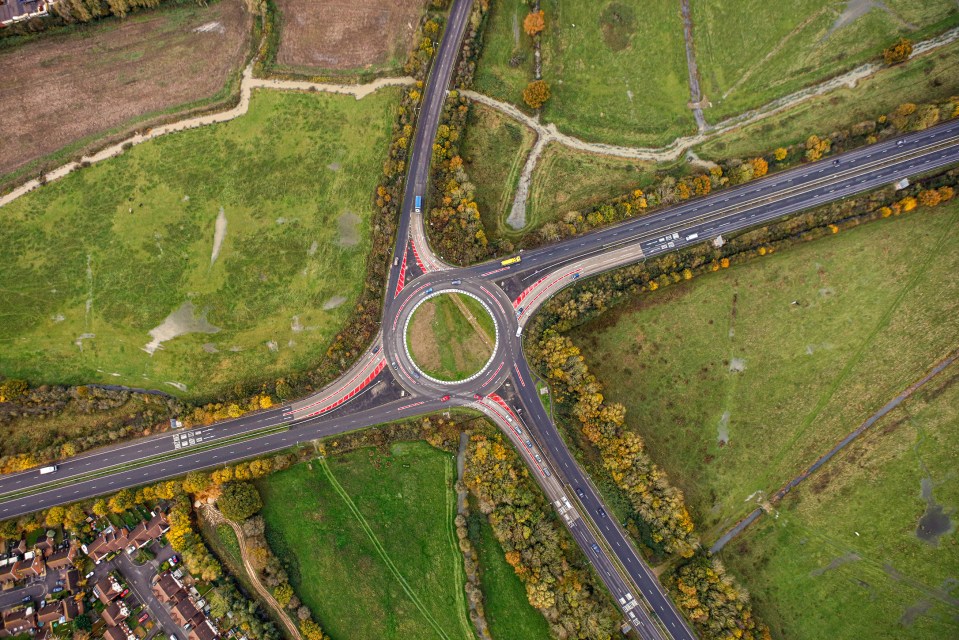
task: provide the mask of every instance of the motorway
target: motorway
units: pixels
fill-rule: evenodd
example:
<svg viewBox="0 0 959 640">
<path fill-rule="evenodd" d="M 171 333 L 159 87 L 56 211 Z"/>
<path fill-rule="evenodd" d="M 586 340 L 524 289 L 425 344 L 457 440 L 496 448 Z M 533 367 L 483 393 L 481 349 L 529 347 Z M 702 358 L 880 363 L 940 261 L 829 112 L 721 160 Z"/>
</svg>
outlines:
<svg viewBox="0 0 959 640">
<path fill-rule="evenodd" d="M 951 121 L 934 128 L 798 167 L 549 246 L 523 252 L 520 263 L 506 266 L 497 261 L 454 270 L 433 254 L 426 240 L 422 215 L 413 211 L 414 197 L 425 196 L 432 148 L 459 47 L 468 22 L 472 0 L 455 0 L 426 88 L 416 130 L 379 336 L 341 378 L 308 398 L 210 426 L 170 432 L 94 451 L 61 462 L 57 473 L 42 476 L 35 470 L 0 477 L 0 519 L 137 486 L 274 452 L 322 438 L 459 406 L 489 415 L 513 443 L 637 634 L 646 640 L 669 637 L 686 640 L 696 637 L 616 520 L 610 517 L 599 493 L 574 459 L 541 403 L 522 346 L 522 331 L 529 318 L 549 297 L 581 278 L 775 220 L 790 214 L 959 162 L 959 121 Z M 416 367 L 405 344 L 406 324 L 414 309 L 428 296 L 453 290 L 475 297 L 496 321 L 496 342 L 493 355 L 483 370 L 470 380 L 451 383 L 431 379 Z"/>
</svg>

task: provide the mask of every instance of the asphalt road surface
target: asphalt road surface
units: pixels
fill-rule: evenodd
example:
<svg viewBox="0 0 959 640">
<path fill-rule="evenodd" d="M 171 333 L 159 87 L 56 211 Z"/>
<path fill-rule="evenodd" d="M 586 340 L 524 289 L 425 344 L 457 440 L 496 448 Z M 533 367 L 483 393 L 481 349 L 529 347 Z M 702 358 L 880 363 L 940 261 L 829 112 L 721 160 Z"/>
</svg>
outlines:
<svg viewBox="0 0 959 640">
<path fill-rule="evenodd" d="M 429 251 L 420 214 L 412 212 L 415 195 L 425 196 L 431 152 L 445 97 L 470 11 L 471 0 L 455 0 L 426 89 L 411 153 L 394 260 L 390 271 L 380 335 L 344 376 L 314 395 L 283 406 L 206 427 L 174 431 L 83 454 L 60 463 L 58 472 L 42 476 L 35 470 L 0 477 L 0 519 L 63 504 L 271 453 L 313 440 L 458 406 L 469 407 L 489 415 L 510 437 L 628 620 L 642 638 L 694 638 L 692 631 L 602 501 L 600 494 L 577 464 L 537 397 L 536 387 L 522 350 L 521 332 L 532 312 L 558 291 L 584 277 L 772 221 L 793 213 L 959 162 L 959 120 L 797 168 L 522 254 L 521 263 L 505 266 L 496 261 L 461 269 L 451 269 Z M 476 295 L 497 322 L 494 355 L 484 370 L 468 382 L 445 383 L 425 378 L 409 357 L 404 340 L 406 319 L 421 298 L 443 289 Z"/>
</svg>

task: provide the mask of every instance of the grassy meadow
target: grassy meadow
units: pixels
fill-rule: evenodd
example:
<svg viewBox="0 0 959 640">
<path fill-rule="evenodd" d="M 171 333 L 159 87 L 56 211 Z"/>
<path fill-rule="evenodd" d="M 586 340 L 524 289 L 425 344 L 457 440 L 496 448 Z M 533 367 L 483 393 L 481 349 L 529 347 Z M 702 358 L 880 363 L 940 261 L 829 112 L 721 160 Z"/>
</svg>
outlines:
<svg viewBox="0 0 959 640">
<path fill-rule="evenodd" d="M 956 347 L 959 330 L 959 250 L 959 200 L 935 209 L 920 209 L 904 218 L 885 219 L 638 298 L 577 329 L 574 336 L 593 372 L 607 384 L 606 396 L 627 406 L 629 423 L 645 438 L 652 457 L 686 495 L 688 507 L 707 541 L 753 508 L 757 497 L 772 493 Z"/>
<path fill-rule="evenodd" d="M 297 594 L 307 604 L 332 638 L 427 639 L 474 639 L 465 601 L 463 559 L 455 538 L 455 458 L 420 441 L 393 445 L 388 456 L 369 448 L 297 465 L 258 482 L 265 504 L 262 514 L 267 521 L 267 536 L 274 553 L 284 560 Z"/>
<path fill-rule="evenodd" d="M 959 7 L 949 0 L 898 0 L 882 3 L 851 2 L 847 3 L 828 0 L 797 0 L 787 3 L 772 3 L 761 0 L 692 0 L 694 36 L 702 90 L 712 106 L 705 111 L 706 119 L 712 123 L 757 107 L 802 88 L 849 70 L 867 61 L 880 59 L 882 50 L 902 35 L 917 42 L 959 24 Z"/>
<path fill-rule="evenodd" d="M 206 398 L 233 384 L 309 366 L 340 328 L 363 285 L 370 203 L 398 97 L 397 90 L 382 91 L 359 102 L 349 96 L 255 91 L 248 114 L 236 120 L 159 138 L 135 147 L 116 158 L 88 167 L 3 207 L 4 233 L 0 235 L 0 253 L 7 257 L 0 269 L 5 304 L 0 315 L 0 373 L 42 383 L 111 383 L 160 389 L 191 398 Z M 174 313 L 166 327 L 200 331 L 176 337 L 150 335 Z M 151 355 L 143 349 L 161 337 L 167 337 Z"/>
<path fill-rule="evenodd" d="M 870 431 L 777 506 L 777 518 L 764 517 L 723 551 L 722 558 L 750 589 L 757 612 L 771 627 L 776 637 L 814 640 L 827 637 L 839 640 L 864 638 L 933 640 L 959 636 L 957 572 L 959 568 L 959 536 L 954 525 L 959 504 L 959 479 L 954 462 L 959 451 L 959 367 L 954 363 L 904 404 L 877 422 Z M 944 510 L 952 529 L 937 538 L 925 523 L 938 506 Z M 916 536 L 922 520 L 928 542 Z"/>
</svg>

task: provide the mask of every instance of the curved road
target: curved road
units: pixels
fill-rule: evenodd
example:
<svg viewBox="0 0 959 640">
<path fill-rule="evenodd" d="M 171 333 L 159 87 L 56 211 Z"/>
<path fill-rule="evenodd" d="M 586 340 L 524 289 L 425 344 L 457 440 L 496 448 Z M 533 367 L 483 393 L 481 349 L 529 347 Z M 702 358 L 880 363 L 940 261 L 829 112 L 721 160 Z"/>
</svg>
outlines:
<svg viewBox="0 0 959 640">
<path fill-rule="evenodd" d="M 416 195 L 425 196 L 431 152 L 452 72 L 470 13 L 472 0 L 455 0 L 425 92 L 410 158 L 393 266 L 390 271 L 380 335 L 346 374 L 309 398 L 211 426 L 166 433 L 91 452 L 61 462 L 56 474 L 41 475 L 35 470 L 0 477 L 0 519 L 103 494 L 286 449 L 300 443 L 460 405 L 488 414 L 510 438 L 635 630 L 643 639 L 695 637 L 619 524 L 610 518 L 599 494 L 571 454 L 542 405 L 522 349 L 521 332 L 532 312 L 558 291 L 587 276 L 775 220 L 789 214 L 959 162 L 959 120 L 790 170 L 551 245 L 522 253 L 520 262 L 508 266 L 496 261 L 455 270 L 433 255 L 426 241 L 421 214 L 412 211 Z M 423 297 L 445 290 L 466 292 L 480 299 L 496 319 L 497 341 L 493 358 L 481 374 L 469 381 L 449 385 L 425 378 L 408 357 L 403 338 L 406 319 Z"/>
</svg>

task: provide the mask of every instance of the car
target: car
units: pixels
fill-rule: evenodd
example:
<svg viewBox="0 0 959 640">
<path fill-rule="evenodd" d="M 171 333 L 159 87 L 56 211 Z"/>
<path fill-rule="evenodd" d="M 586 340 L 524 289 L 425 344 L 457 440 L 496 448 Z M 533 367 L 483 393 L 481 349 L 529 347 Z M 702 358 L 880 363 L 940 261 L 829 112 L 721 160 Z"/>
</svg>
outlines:
<svg viewBox="0 0 959 640">
<path fill-rule="evenodd" d="M 51 593 L 59 593 L 63 591 L 64 589 L 65 588 L 61 586 L 57 586 L 51 590 Z"/>
<path fill-rule="evenodd" d="M 481 400 L 482 398 L 482 396 L 478 394 L 474 394 L 473 396 L 474 400 Z"/>
<path fill-rule="evenodd" d="M 838 159 L 834 159 L 832 164 L 834 165 L 832 166 L 838 166 L 840 165 L 840 161 Z"/>
<path fill-rule="evenodd" d="M 89 580 L 94 574 L 94 572 L 92 571 L 85 575 L 85 579 Z"/>
<path fill-rule="evenodd" d="M 31 596 L 24 596 L 26 597 L 22 598 L 21 603 L 28 603 L 32 601 L 32 600 Z"/>
<path fill-rule="evenodd" d="M 130 592 L 131 591 L 127 588 L 122 591 L 120 595 L 120 598 L 125 598 Z"/>
<path fill-rule="evenodd" d="M 535 454 L 534 456 L 536 461 L 541 464 L 544 462 L 539 454 Z"/>
<path fill-rule="evenodd" d="M 532 442 L 528 439 L 527 438 L 524 442 L 528 448 L 532 448 L 533 446 Z"/>
<path fill-rule="evenodd" d="M 579 278 L 581 274 L 577 272 L 572 275 L 572 279 L 577 279 Z"/>
<path fill-rule="evenodd" d="M 138 618 L 138 623 L 142 624 L 148 620 L 149 620 L 149 614 L 145 612 Z"/>
<path fill-rule="evenodd" d="M 576 493 L 581 499 L 585 499 L 586 496 L 585 493 L 581 487 L 576 487 L 576 490 L 575 488 Z"/>
<path fill-rule="evenodd" d="M 415 378 L 419 379 L 421 377 L 419 373 L 414 369 L 413 368 L 412 372 Z"/>
<path fill-rule="evenodd" d="M 431 288 L 426 289 L 425 293 L 426 295 L 431 294 L 434 292 L 434 288 L 433 287 L 429 287 Z"/>
<path fill-rule="evenodd" d="M 377 354 L 379 352 L 380 348 L 380 346 L 378 345 L 374 347 L 372 351 L 373 354 Z"/>
<path fill-rule="evenodd" d="M 179 556 L 175 554 L 170 557 L 169 561 L 171 565 L 175 565 L 179 563 L 180 561 Z"/>
<path fill-rule="evenodd" d="M 460 285 L 461 284 L 461 280 L 460 279 L 456 279 L 451 282 L 451 285 L 456 286 Z"/>
<path fill-rule="evenodd" d="M 600 508 L 597 509 L 597 513 L 600 517 L 605 518 L 607 518 L 607 515 L 604 509 L 600 507 Z"/>
<path fill-rule="evenodd" d="M 441 401 L 445 402 L 450 400 L 451 396 L 450 395 L 446 395 L 441 398 Z"/>
<path fill-rule="evenodd" d="M 896 145 L 897 146 L 901 146 L 904 144 L 904 140 L 900 139 L 901 140 L 897 140 Z"/>
<path fill-rule="evenodd" d="M 599 547 L 596 543 L 592 543 L 591 547 L 594 552 L 601 555 L 601 551 Z"/>
</svg>

